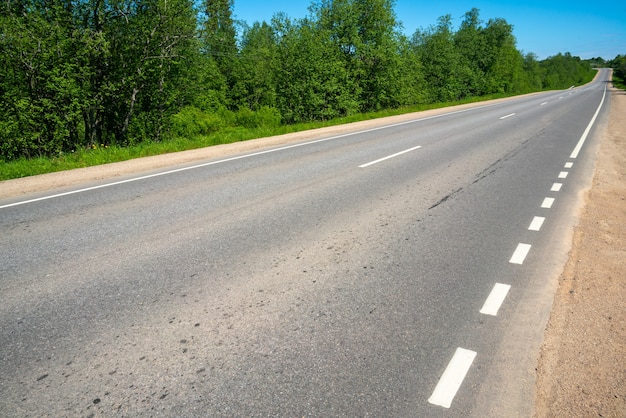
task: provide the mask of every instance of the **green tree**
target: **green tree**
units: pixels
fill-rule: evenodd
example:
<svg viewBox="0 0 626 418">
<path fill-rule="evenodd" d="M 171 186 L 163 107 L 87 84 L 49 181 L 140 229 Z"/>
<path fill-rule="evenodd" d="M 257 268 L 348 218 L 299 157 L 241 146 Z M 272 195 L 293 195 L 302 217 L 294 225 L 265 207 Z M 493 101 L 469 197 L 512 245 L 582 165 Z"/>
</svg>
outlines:
<svg viewBox="0 0 626 418">
<path fill-rule="evenodd" d="M 427 86 L 424 79 L 423 65 L 418 52 L 414 44 L 405 36 L 399 37 L 398 56 L 398 65 L 394 77 L 398 89 L 395 93 L 395 103 L 399 106 L 408 106 L 427 102 Z"/>
<path fill-rule="evenodd" d="M 275 107 L 277 102 L 276 85 L 276 74 L 279 63 L 277 59 L 278 55 L 278 47 L 273 28 L 265 22 L 261 23 L 255 22 L 252 27 L 245 28 L 242 39 L 240 57 L 240 62 L 234 71 L 236 81 L 232 91 L 236 103 L 240 106 L 244 106 L 252 110 L 257 110 L 264 106 Z"/>
<path fill-rule="evenodd" d="M 307 18 L 294 23 L 284 16 L 280 15 L 274 18 L 272 23 L 278 36 L 278 60 L 281 64 L 276 77 L 277 87 L 277 104 L 284 121 L 288 123 L 317 120 L 323 120 L 358 112 L 358 102 L 356 98 L 354 81 L 347 70 L 340 51 L 336 49 L 329 32 L 320 29 Z"/>
<path fill-rule="evenodd" d="M 425 80 L 428 87 L 428 96 L 430 101 L 442 102 L 461 99 L 470 96 L 477 96 L 495 93 L 509 93 L 520 91 L 528 84 L 524 72 L 524 59 L 516 47 L 516 41 L 512 32 L 512 26 L 503 19 L 490 19 L 485 27 L 481 22 L 478 9 L 474 8 L 467 12 L 458 30 L 454 32 L 451 16 L 447 15 L 440 18 L 438 24 L 425 31 L 417 30 L 413 37 L 414 47 L 422 62 Z"/>
<path fill-rule="evenodd" d="M 143 139 L 158 140 L 166 127 L 168 116 L 190 98 L 192 90 L 189 85 L 191 63 L 199 53 L 196 35 L 196 17 L 190 0 L 58 0 L 21 2 L 6 0 L 1 5 L 2 32 L 0 36 L 0 53 L 5 64 L 0 74 L 2 156 L 6 158 L 52 154 L 82 146 L 113 142 L 123 144 Z"/>
<path fill-rule="evenodd" d="M 406 86 L 401 83 L 403 79 L 400 73 L 404 70 L 401 59 L 402 39 L 399 25 L 394 11 L 395 1 L 387 0 L 361 0 L 356 2 L 359 19 L 359 30 L 362 47 L 361 61 L 364 65 L 363 100 L 362 109 L 369 111 L 396 107 L 402 103 L 401 95 L 403 90 Z"/>
<path fill-rule="evenodd" d="M 614 70 L 616 76 L 622 80 L 622 82 L 626 82 L 626 55 L 617 55 L 609 64 Z"/>
<path fill-rule="evenodd" d="M 391 0 L 323 0 L 312 4 L 310 10 L 321 31 L 330 36 L 334 45 L 341 53 L 344 64 L 360 93 L 358 97 L 361 109 L 366 111 L 397 106 L 402 88 L 398 81 L 398 74 L 400 70 L 400 39 L 399 26 L 393 9 L 395 2 Z"/>
<path fill-rule="evenodd" d="M 569 53 L 559 54 L 549 57 L 540 63 L 544 73 L 544 78 L 543 87 L 546 89 L 560 89 L 567 88 L 573 85 L 581 84 L 591 79 L 593 74 L 593 70 L 588 62 L 582 61 L 579 57 L 573 56 Z"/>
<path fill-rule="evenodd" d="M 203 0 L 202 5 L 202 13 L 203 19 L 201 36 L 203 53 L 214 60 L 227 85 L 228 100 L 230 97 L 230 93 L 236 82 L 235 74 L 238 63 L 238 51 L 236 38 L 237 33 L 232 15 L 234 4 L 233 0 Z M 232 99 L 228 104 L 233 107 Z"/>
<path fill-rule="evenodd" d="M 490 19 L 484 30 L 485 42 L 487 50 L 487 64 L 485 69 L 485 73 L 487 84 L 486 93 L 509 93 L 517 91 L 521 81 L 520 77 L 523 66 L 523 57 L 516 47 L 516 41 L 513 35 L 513 27 L 502 18 Z"/>
<path fill-rule="evenodd" d="M 66 148 L 78 139 L 81 119 L 81 102 L 84 98 L 84 93 L 77 79 L 85 73 L 80 61 L 71 59 L 81 43 L 81 35 L 72 28 L 72 3 L 59 1 L 46 3 L 34 1 L 22 2 L 10 1 L 2 2 L 1 13 L 0 52 L 3 64 L 0 73 L 0 121 L 0 133 L 2 156 L 6 158 L 26 157 L 56 153 Z"/>
<path fill-rule="evenodd" d="M 462 89 L 461 95 L 466 96 L 478 96 L 484 94 L 488 90 L 485 81 L 485 72 L 489 65 L 490 57 L 487 50 L 486 39 L 484 35 L 484 28 L 479 17 L 479 10 L 475 8 L 466 13 L 463 21 L 453 37 L 454 42 L 459 58 L 456 75 L 459 79 Z"/>
<path fill-rule="evenodd" d="M 521 92 L 527 92 L 540 91 L 543 87 L 543 81 L 544 75 L 539 61 L 536 55 L 532 53 L 528 53 L 524 55 L 523 62 L 523 68 L 525 80 L 525 84 L 521 87 Z"/>
<path fill-rule="evenodd" d="M 450 14 L 439 18 L 437 25 L 431 27 L 424 31 L 419 30 L 414 33 L 412 41 L 422 65 L 425 83 L 428 87 L 426 94 L 427 102 L 445 102 L 460 99 L 463 95 L 463 82 L 456 76 L 459 72 L 458 67 L 461 60 L 454 42 L 454 37 Z"/>
<path fill-rule="evenodd" d="M 181 105 L 180 101 L 187 95 L 190 62 L 197 52 L 195 32 L 195 16 L 190 0 L 138 0 L 134 1 L 114 0 L 108 4 L 110 12 L 104 27 L 104 35 L 109 43 L 110 55 L 107 78 L 108 88 L 103 101 L 106 110 L 105 125 L 108 132 L 113 135 L 115 143 L 122 144 L 148 139 L 160 140 L 168 115 Z"/>
</svg>

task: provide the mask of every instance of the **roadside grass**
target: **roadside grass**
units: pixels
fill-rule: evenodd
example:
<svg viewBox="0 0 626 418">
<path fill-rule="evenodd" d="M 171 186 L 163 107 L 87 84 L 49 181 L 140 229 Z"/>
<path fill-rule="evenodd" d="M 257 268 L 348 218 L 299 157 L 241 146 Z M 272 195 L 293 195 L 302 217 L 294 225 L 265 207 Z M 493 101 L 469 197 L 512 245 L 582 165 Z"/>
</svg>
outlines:
<svg viewBox="0 0 626 418">
<path fill-rule="evenodd" d="M 615 87 L 622 90 L 626 90 L 626 80 L 624 80 L 615 74 L 615 72 L 613 73 L 612 82 L 614 86 Z"/>
<path fill-rule="evenodd" d="M 231 143 L 337 125 L 421 111 L 506 97 L 511 95 L 496 94 L 486 96 L 470 98 L 454 102 L 420 105 L 390 110 L 358 114 L 326 121 L 304 123 L 268 128 L 257 128 L 229 127 L 208 136 L 199 136 L 188 138 L 176 138 L 159 142 L 145 142 L 135 145 L 126 147 L 114 146 L 95 146 L 91 148 L 79 149 L 70 153 L 61 153 L 53 157 L 25 158 L 7 162 L 0 161 L 0 181 L 54 172 L 94 166 L 144 157 L 195 149 L 217 145 Z"/>
</svg>

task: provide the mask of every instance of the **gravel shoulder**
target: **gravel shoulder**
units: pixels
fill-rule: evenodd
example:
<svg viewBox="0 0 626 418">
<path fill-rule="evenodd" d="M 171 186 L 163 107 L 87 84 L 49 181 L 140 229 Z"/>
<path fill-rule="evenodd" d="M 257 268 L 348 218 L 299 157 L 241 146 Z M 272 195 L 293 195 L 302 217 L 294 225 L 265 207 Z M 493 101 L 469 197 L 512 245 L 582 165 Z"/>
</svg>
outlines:
<svg viewBox="0 0 626 418">
<path fill-rule="evenodd" d="M 612 89 L 608 129 L 602 132 L 592 187 L 585 195 L 585 204 L 574 234 L 569 259 L 560 277 L 537 368 L 536 399 L 535 417 L 626 417 L 626 177 L 626 92 Z"/>
</svg>

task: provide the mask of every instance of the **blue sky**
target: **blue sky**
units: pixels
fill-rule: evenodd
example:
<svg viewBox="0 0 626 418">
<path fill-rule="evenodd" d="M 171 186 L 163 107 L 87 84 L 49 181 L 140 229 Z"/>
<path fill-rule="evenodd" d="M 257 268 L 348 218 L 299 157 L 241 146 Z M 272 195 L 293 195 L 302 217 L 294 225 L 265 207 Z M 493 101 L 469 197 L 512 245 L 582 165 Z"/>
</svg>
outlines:
<svg viewBox="0 0 626 418">
<path fill-rule="evenodd" d="M 453 18 L 453 25 L 457 28 L 466 12 L 475 7 L 480 10 L 480 18 L 485 22 L 492 18 L 503 18 L 514 27 L 513 32 L 517 40 L 517 48 L 525 53 L 532 52 L 542 59 L 561 53 L 567 52 L 585 59 L 599 56 L 610 60 L 619 54 L 626 55 L 626 0 L 588 1 L 583 3 L 577 0 L 563 1 L 493 1 L 477 0 L 473 2 L 462 1 L 412 0 L 397 0 L 395 8 L 397 17 L 403 24 L 405 34 L 411 35 L 419 28 L 426 28 L 436 23 L 439 16 L 450 14 Z M 234 13 L 236 18 L 251 25 L 256 21 L 269 21 L 276 12 L 284 12 L 291 18 L 301 18 L 307 16 L 311 0 L 281 0 L 264 2 L 256 0 L 234 0 Z"/>
</svg>

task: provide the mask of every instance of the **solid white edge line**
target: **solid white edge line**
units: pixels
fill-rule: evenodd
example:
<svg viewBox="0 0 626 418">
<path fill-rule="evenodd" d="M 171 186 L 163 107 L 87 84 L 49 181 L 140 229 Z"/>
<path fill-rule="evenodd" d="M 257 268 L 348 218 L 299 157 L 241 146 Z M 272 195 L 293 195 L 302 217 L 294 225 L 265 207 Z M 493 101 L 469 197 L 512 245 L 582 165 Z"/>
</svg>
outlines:
<svg viewBox="0 0 626 418">
<path fill-rule="evenodd" d="M 506 284 L 496 283 L 480 311 L 479 312 L 486 315 L 497 316 L 498 311 L 502 305 L 511 287 L 512 286 Z"/>
<path fill-rule="evenodd" d="M 500 117 L 500 120 L 502 120 L 516 115 L 516 113 L 513 113 Z"/>
<path fill-rule="evenodd" d="M 546 197 L 543 201 L 541 205 L 541 209 L 542 208 L 550 209 L 552 206 L 555 200 L 554 198 Z"/>
<path fill-rule="evenodd" d="M 543 217 L 535 216 L 531 222 L 531 223 L 528 228 L 528 230 L 535 231 L 540 231 L 541 228 L 545 220 L 545 217 Z"/>
<path fill-rule="evenodd" d="M 317 143 L 327 141 L 349 135 L 349 134 L 338 136 L 302 143 L 287 146 L 233 157 L 185 167 L 161 172 L 153 174 L 135 177 L 128 179 L 75 190 L 71 191 L 42 197 L 0 206 L 0 209 L 41 201 L 50 199 L 99 189 L 147 179 L 176 173 L 228 162 L 252 157 L 293 148 Z M 369 131 L 360 131 L 364 133 Z"/>
<path fill-rule="evenodd" d="M 522 243 L 519 243 L 511 258 L 509 262 L 513 264 L 523 264 L 523 263 L 531 248 L 531 245 Z"/>
<path fill-rule="evenodd" d="M 563 179 L 567 178 L 568 174 L 569 173 L 565 171 L 561 171 L 558 176 L 559 179 Z"/>
<path fill-rule="evenodd" d="M 551 191 L 555 192 L 559 192 L 561 189 L 563 184 L 561 183 L 554 183 L 551 188 Z"/>
<path fill-rule="evenodd" d="M 477 353 L 473 351 L 461 348 L 457 348 L 453 357 L 445 370 L 428 402 L 432 404 L 446 408 L 450 408 L 452 402 L 475 358 Z"/>
<path fill-rule="evenodd" d="M 594 115 L 582 135 L 576 146 L 569 157 L 573 159 L 577 158 L 579 154 L 594 123 L 600 111 L 605 100 L 607 85 L 605 84 L 603 95 L 600 103 Z"/>
<path fill-rule="evenodd" d="M 418 149 L 422 147 L 423 146 L 417 146 L 412 148 L 396 153 L 379 159 L 362 165 L 358 166 L 360 168 L 364 168 L 375 164 L 398 156 Z"/>
</svg>

